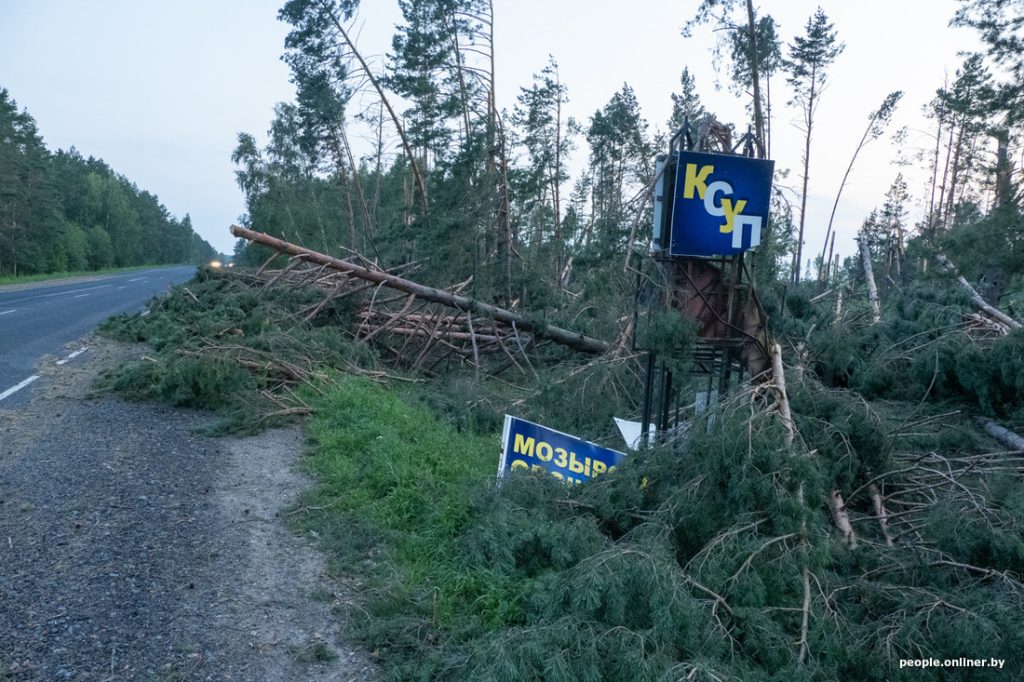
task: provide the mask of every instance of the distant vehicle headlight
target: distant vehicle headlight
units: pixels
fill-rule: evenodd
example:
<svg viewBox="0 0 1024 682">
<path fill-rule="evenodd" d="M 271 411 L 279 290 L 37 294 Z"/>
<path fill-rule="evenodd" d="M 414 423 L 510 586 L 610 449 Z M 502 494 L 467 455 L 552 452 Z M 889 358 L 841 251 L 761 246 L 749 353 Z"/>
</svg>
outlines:
<svg viewBox="0 0 1024 682">
<path fill-rule="evenodd" d="M 222 265 L 221 261 L 217 260 L 211 260 L 209 264 L 209 267 L 213 269 L 219 269 Z"/>
</svg>

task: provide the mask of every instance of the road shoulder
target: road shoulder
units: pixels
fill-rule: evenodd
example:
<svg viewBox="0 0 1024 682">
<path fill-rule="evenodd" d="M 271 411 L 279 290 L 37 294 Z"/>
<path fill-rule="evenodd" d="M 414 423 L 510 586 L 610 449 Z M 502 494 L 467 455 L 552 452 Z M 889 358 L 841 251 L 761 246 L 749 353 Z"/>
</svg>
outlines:
<svg viewBox="0 0 1024 682">
<path fill-rule="evenodd" d="M 57 679 L 155 679 L 374 680 L 377 672 L 368 654 L 348 645 L 341 634 L 344 605 L 353 602 L 352 590 L 325 575 L 323 556 L 286 526 L 286 511 L 310 483 L 296 468 L 306 440 L 299 429 L 273 431 L 249 438 L 206 438 L 195 431 L 211 422 L 209 415 L 91 393 L 97 372 L 142 354 L 142 349 L 91 338 L 89 353 L 53 372 L 43 388 L 17 409 L 0 409 L 0 633 L 0 676 L 16 680 Z"/>
</svg>

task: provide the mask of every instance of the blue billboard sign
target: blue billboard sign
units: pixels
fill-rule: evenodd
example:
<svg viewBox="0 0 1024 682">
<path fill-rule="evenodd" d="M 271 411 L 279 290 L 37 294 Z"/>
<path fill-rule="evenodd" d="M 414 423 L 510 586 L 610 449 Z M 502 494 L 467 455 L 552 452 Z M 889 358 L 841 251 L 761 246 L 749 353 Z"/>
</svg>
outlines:
<svg viewBox="0 0 1024 682">
<path fill-rule="evenodd" d="M 498 475 L 502 477 L 513 471 L 530 471 L 547 472 L 552 476 L 567 483 L 579 484 L 614 470 L 624 458 L 624 454 L 549 428 L 506 414 L 502 439 L 502 449 Z"/>
<path fill-rule="evenodd" d="M 678 156 L 672 213 L 669 252 L 672 256 L 700 256 L 735 255 L 755 247 L 760 243 L 762 230 L 767 221 L 770 199 L 774 162 L 741 156 L 686 152 L 680 152 Z"/>
</svg>

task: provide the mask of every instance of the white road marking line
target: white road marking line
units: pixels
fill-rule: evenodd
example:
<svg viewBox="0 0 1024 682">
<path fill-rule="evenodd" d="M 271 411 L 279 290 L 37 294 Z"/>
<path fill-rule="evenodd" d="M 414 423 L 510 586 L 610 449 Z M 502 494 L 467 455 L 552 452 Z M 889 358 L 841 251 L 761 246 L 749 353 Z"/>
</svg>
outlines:
<svg viewBox="0 0 1024 682">
<path fill-rule="evenodd" d="M 70 291 L 53 293 L 51 294 L 46 294 L 39 297 L 49 297 L 70 294 L 74 293 L 77 291 L 91 291 L 112 286 L 108 284 L 106 285 L 101 285 L 87 288 L 83 289 L 75 289 Z"/>
<path fill-rule="evenodd" d="M 147 278 L 134 278 L 136 279 L 132 279 L 128 280 L 129 283 L 133 282 L 146 281 Z"/>
<path fill-rule="evenodd" d="M 18 384 L 8 389 L 2 393 L 0 393 L 0 402 L 11 395 L 24 388 L 39 378 L 39 375 L 32 375 Z"/>
<path fill-rule="evenodd" d="M 8 310 L 0 312 L 0 316 L 16 312 L 15 308 L 11 310 Z"/>
<path fill-rule="evenodd" d="M 87 294 L 80 294 L 73 297 L 77 298 L 86 297 L 90 295 L 91 294 L 85 293 Z"/>
<path fill-rule="evenodd" d="M 84 347 L 71 353 L 67 358 L 60 360 L 55 363 L 58 365 L 63 365 L 88 350 L 88 347 Z"/>
<path fill-rule="evenodd" d="M 110 287 L 110 284 L 106 284 L 87 288 L 85 289 L 73 289 L 69 291 L 65 291 L 31 296 L 6 302 L 7 305 L 13 303 L 17 304 L 39 299 L 72 294 L 84 291 L 90 291 Z"/>
</svg>

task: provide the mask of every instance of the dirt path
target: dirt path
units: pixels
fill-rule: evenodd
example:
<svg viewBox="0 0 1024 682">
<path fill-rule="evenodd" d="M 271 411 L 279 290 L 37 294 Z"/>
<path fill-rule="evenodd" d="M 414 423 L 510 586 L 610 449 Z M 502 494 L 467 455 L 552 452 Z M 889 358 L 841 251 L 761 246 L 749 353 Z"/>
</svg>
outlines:
<svg viewBox="0 0 1024 682">
<path fill-rule="evenodd" d="M 49 680 L 376 680 L 376 669 L 367 655 L 343 642 L 339 604 L 351 601 L 349 590 L 323 575 L 324 558 L 286 527 L 283 512 L 310 483 L 294 470 L 304 442 L 299 430 L 276 431 L 245 439 L 211 439 L 195 434 L 195 428 L 211 423 L 208 415 L 88 394 L 98 370 L 121 361 L 135 350 L 91 338 L 88 353 L 60 368 L 47 359 L 39 369 L 51 378 L 26 406 L 0 412 L 0 681 Z"/>
</svg>

